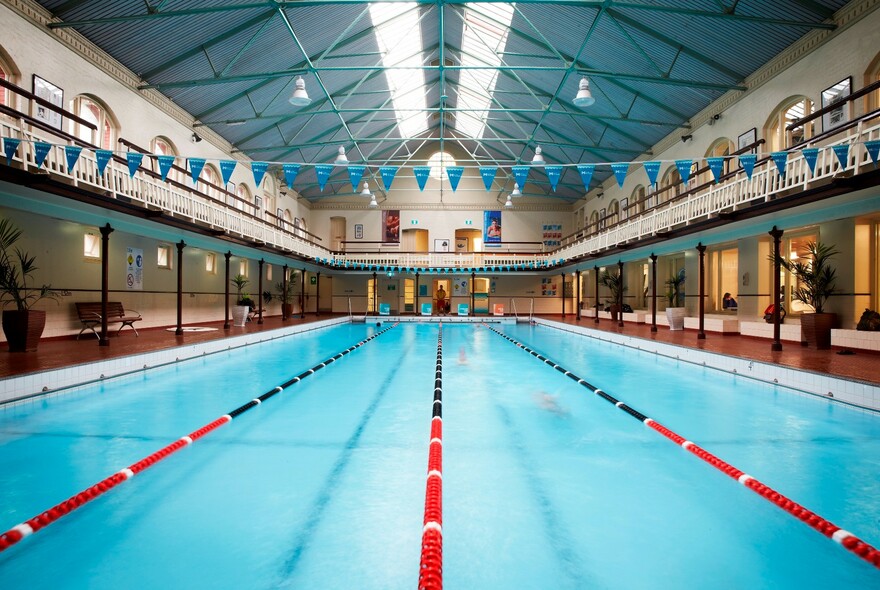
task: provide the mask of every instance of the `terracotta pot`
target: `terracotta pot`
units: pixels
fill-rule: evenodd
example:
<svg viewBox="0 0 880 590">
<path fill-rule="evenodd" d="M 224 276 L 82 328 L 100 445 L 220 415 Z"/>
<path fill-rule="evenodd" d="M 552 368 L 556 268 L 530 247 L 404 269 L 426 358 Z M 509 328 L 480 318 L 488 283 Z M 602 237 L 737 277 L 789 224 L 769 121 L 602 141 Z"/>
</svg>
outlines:
<svg viewBox="0 0 880 590">
<path fill-rule="evenodd" d="M 22 311 L 14 310 L 4 310 L 2 316 L 2 327 L 8 343 L 10 352 L 21 352 L 36 351 L 39 341 L 44 329 L 46 320 L 46 312 L 33 310 Z"/>
<path fill-rule="evenodd" d="M 801 331 L 802 345 L 807 346 L 821 350 L 826 350 L 831 348 L 831 330 L 834 326 L 836 322 L 836 314 L 832 313 L 806 313 L 801 315 Z"/>
</svg>

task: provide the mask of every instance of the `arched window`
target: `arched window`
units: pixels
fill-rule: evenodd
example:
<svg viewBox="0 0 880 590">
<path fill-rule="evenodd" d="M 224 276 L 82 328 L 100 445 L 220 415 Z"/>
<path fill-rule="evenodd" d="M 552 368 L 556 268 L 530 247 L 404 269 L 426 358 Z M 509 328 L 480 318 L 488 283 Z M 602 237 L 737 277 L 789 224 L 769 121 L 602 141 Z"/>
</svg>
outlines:
<svg viewBox="0 0 880 590">
<path fill-rule="evenodd" d="M 672 199 L 682 192 L 684 188 L 681 182 L 681 176 L 676 166 L 672 165 L 667 169 L 662 178 L 659 186 L 658 195 L 658 199 L 657 206 Z"/>
<path fill-rule="evenodd" d="M 880 81 L 880 53 L 878 53 L 871 62 L 866 70 L 864 78 L 865 87 Z M 876 109 L 880 108 L 880 88 L 865 96 L 865 113 L 871 112 Z"/>
<path fill-rule="evenodd" d="M 615 224 L 619 222 L 620 217 L 619 212 L 619 204 L 617 200 L 612 200 L 609 204 L 607 213 L 606 222 L 606 226 L 610 226 Z"/>
<path fill-rule="evenodd" d="M 814 136 L 815 120 L 791 130 L 786 129 L 793 122 L 813 112 L 814 108 L 812 101 L 808 97 L 798 96 L 788 99 L 779 105 L 770 117 L 765 126 L 765 137 L 767 142 L 766 151 L 780 151 L 801 143 Z"/>
<path fill-rule="evenodd" d="M 15 69 L 3 50 L 0 47 L 0 79 L 13 83 L 17 83 L 18 77 Z M 16 94 L 1 86 L 0 87 L 0 104 L 14 108 L 16 103 Z"/>
<path fill-rule="evenodd" d="M 447 167 L 457 165 L 455 160 L 448 152 L 436 152 L 429 158 L 427 166 L 430 166 L 430 177 L 436 179 L 443 180 L 447 179 L 447 175 L 446 171 Z"/>
<path fill-rule="evenodd" d="M 646 188 L 642 185 L 637 185 L 631 194 L 629 201 L 629 207 L 627 215 L 628 216 L 641 213 L 645 211 L 645 204 Z"/>
<path fill-rule="evenodd" d="M 238 198 L 236 201 L 236 207 L 240 209 L 248 210 L 252 213 L 259 216 L 259 212 L 252 208 L 248 208 L 245 206 L 245 202 L 252 203 L 253 201 L 252 197 L 248 188 L 244 183 L 239 183 L 235 188 L 234 192 Z"/>
<path fill-rule="evenodd" d="M 722 137 L 715 140 L 705 154 L 706 158 L 713 157 L 724 157 L 724 164 L 721 171 L 721 175 L 727 174 L 730 170 L 731 162 L 731 155 L 734 150 L 734 145 L 732 141 L 726 137 Z M 708 162 L 704 165 L 707 169 L 705 173 L 700 175 L 699 184 L 704 184 L 710 182 L 714 182 L 714 178 L 711 171 L 708 168 Z"/>
<path fill-rule="evenodd" d="M 172 156 L 177 156 L 178 152 L 173 143 L 167 137 L 157 136 L 151 141 L 151 153 L 155 155 Z M 184 180 L 181 173 L 173 168 L 169 170 L 166 179 L 180 183 Z M 160 169 L 158 159 L 154 158 L 150 160 L 152 168 L 155 173 L 160 174 Z M 175 160 L 174 166 L 181 166 L 181 162 Z"/>
<path fill-rule="evenodd" d="M 221 187 L 221 178 L 219 173 L 215 167 L 211 164 L 206 164 L 202 170 L 200 177 L 201 182 L 198 188 L 203 193 L 215 199 L 227 202 L 225 195 L 221 195 L 219 188 Z"/>
<path fill-rule="evenodd" d="M 590 215 L 589 225 L 587 229 L 588 233 L 596 232 L 599 228 L 598 223 L 599 225 L 599 216 L 598 212 L 594 210 Z"/>
<path fill-rule="evenodd" d="M 118 125 L 109 110 L 95 98 L 84 95 L 80 95 L 73 99 L 70 110 L 79 117 L 95 126 L 95 130 L 74 120 L 69 121 L 69 132 L 85 142 L 103 149 L 113 149 L 118 130 Z"/>
<path fill-rule="evenodd" d="M 291 214 L 288 209 L 284 209 L 282 216 L 283 224 L 284 229 L 288 230 L 292 230 L 293 219 Z"/>
</svg>

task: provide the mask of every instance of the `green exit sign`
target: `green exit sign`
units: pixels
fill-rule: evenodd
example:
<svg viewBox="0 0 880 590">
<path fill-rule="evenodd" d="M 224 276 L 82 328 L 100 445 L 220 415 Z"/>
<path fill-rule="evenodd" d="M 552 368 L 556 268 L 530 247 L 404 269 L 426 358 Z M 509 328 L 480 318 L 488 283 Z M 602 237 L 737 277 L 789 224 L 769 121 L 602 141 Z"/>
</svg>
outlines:
<svg viewBox="0 0 880 590">
<path fill-rule="evenodd" d="M 469 220 L 465 220 L 465 225 L 471 225 L 473 224 L 472 220 L 468 219 Z"/>
<path fill-rule="evenodd" d="M 418 220 L 416 219 L 412 219 L 411 221 L 411 225 L 418 225 Z"/>
</svg>

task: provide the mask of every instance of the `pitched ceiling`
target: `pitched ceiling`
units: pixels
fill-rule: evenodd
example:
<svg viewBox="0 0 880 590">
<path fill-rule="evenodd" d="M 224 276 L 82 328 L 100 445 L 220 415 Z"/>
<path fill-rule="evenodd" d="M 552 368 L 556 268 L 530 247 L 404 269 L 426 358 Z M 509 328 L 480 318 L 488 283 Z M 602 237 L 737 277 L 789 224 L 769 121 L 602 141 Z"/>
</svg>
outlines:
<svg viewBox="0 0 880 590">
<path fill-rule="evenodd" d="M 468 154 L 470 165 L 499 166 L 494 188 L 500 195 L 513 189 L 510 165 L 528 164 L 539 145 L 548 165 L 632 161 L 728 90 L 742 90 L 745 77 L 813 28 L 833 28 L 829 19 L 845 0 L 529 0 L 513 3 L 434 0 L 377 3 L 358 0 L 38 0 L 60 20 L 51 27 L 73 27 L 142 78 L 144 87 L 158 89 L 254 161 L 305 163 L 294 187 L 310 201 L 352 194 L 346 170 L 336 167 L 324 192 L 320 190 L 312 164 L 332 162 L 343 146 L 352 164 L 367 164 L 373 187 L 382 190 L 378 167 L 424 165 L 427 155 L 442 149 Z M 524 193 L 568 203 L 585 193 L 576 168 L 566 166 L 555 192 L 544 174 L 532 173 Z M 582 76 L 588 79 L 596 104 L 581 109 L 571 103 Z M 300 75 L 313 102 L 294 108 L 288 101 Z M 597 169 L 594 183 L 608 175 L 607 167 Z"/>
</svg>

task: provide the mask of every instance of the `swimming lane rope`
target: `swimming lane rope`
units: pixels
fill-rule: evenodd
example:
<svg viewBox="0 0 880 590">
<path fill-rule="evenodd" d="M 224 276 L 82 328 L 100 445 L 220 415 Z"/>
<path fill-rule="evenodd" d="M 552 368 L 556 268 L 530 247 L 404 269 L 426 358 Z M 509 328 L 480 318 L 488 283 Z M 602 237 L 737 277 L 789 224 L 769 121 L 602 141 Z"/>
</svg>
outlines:
<svg viewBox="0 0 880 590">
<path fill-rule="evenodd" d="M 13 527 L 0 535 L 0 552 L 4 551 L 24 538 L 38 531 L 83 505 L 100 496 L 184 447 L 189 445 L 244 413 L 330 364 L 336 361 L 396 326 L 395 323 L 335 355 L 269 391 L 194 431 L 135 463 L 119 471 L 90 487 L 34 517 Z"/>
<path fill-rule="evenodd" d="M 442 324 L 441 322 L 438 339 L 435 376 L 434 397 L 432 405 L 432 412 L 424 518 L 419 579 L 419 590 L 442 589 Z"/>
<path fill-rule="evenodd" d="M 488 325 L 483 325 L 497 334 L 591 391 L 698 457 L 802 521 L 811 527 L 880 569 L 880 551 L 852 534 L 793 501 L 749 475 L 729 464 L 690 441 L 582 379 L 536 351 Z"/>
</svg>

